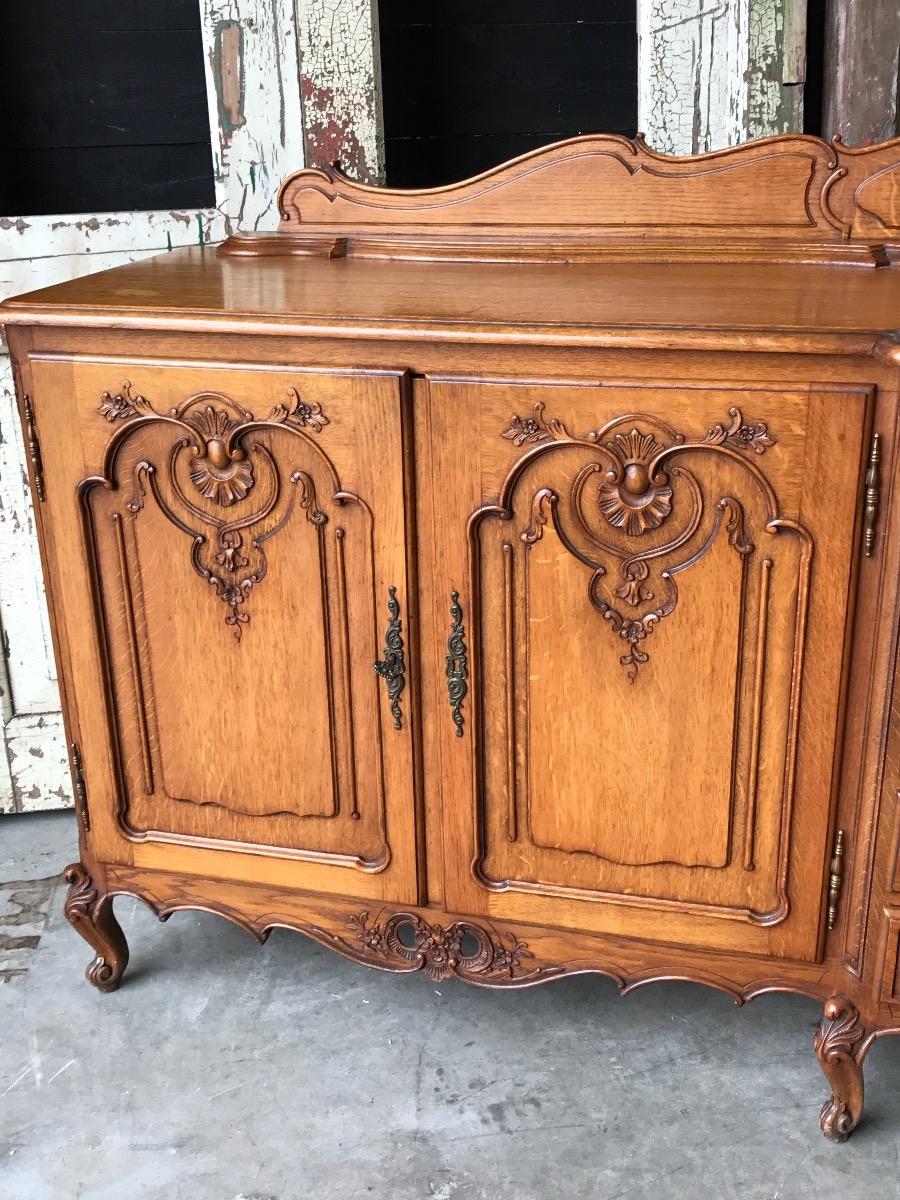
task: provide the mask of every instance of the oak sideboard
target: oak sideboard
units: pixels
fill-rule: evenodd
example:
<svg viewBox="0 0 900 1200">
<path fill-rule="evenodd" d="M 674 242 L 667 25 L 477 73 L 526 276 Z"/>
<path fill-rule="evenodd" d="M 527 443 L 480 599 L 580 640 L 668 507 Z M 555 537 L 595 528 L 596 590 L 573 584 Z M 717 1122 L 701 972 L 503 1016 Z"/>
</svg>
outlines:
<svg viewBox="0 0 900 1200">
<path fill-rule="evenodd" d="M 280 187 L 279 230 L 176 251 L 10 300 L 1 309 L 14 361 L 64 704 L 80 835 L 80 861 L 68 869 L 67 917 L 96 952 L 86 977 L 103 992 L 118 987 L 129 957 L 113 898 L 139 896 L 163 919 L 180 908 L 215 911 L 262 939 L 275 926 L 291 927 L 362 965 L 493 987 L 527 987 L 583 971 L 610 975 L 624 993 L 661 978 L 703 982 L 742 1002 L 772 991 L 798 992 L 823 1006 L 814 1048 L 832 1091 L 820 1115 L 825 1134 L 843 1140 L 862 1116 L 862 1062 L 876 1038 L 900 1032 L 900 691 L 897 684 L 900 479 L 900 141 L 858 150 L 795 135 L 675 160 L 620 137 L 590 135 L 539 150 L 462 184 L 407 193 L 358 185 L 334 170 L 299 170 Z"/>
</svg>

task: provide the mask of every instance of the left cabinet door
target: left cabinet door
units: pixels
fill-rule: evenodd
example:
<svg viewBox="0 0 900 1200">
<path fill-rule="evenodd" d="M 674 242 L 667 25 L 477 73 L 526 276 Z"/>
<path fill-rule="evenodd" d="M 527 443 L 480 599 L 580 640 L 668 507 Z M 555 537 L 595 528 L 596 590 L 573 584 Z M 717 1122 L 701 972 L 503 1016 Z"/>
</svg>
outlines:
<svg viewBox="0 0 900 1200">
<path fill-rule="evenodd" d="M 81 746 L 92 854 L 104 861 L 405 902 L 416 902 L 416 841 L 409 687 L 406 396 L 402 374 L 104 361 L 32 355 L 22 371 L 30 395 L 45 484 L 41 518 L 71 735 Z"/>
</svg>

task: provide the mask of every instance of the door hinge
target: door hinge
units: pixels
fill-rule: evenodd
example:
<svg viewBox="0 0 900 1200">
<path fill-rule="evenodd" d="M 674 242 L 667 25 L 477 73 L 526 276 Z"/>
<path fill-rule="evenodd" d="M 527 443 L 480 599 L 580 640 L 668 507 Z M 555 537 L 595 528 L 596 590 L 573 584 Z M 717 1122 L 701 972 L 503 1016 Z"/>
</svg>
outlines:
<svg viewBox="0 0 900 1200">
<path fill-rule="evenodd" d="M 25 435 L 30 459 L 32 466 L 36 493 L 38 498 L 42 503 L 45 499 L 45 487 L 41 454 L 33 407 L 29 395 L 23 394 L 23 405 L 25 420 Z"/>
<path fill-rule="evenodd" d="M 90 829 L 90 819 L 87 801 L 87 795 L 82 760 L 77 742 L 72 742 L 70 748 L 71 766 L 76 813 L 84 833 L 88 833 Z"/>
<path fill-rule="evenodd" d="M 872 439 L 865 482 L 864 499 L 864 551 L 866 557 L 872 557 L 874 553 L 878 519 L 881 501 L 880 454 L 880 434 L 874 433 Z"/>
<path fill-rule="evenodd" d="M 838 830 L 836 834 L 829 872 L 827 926 L 829 930 L 834 929 L 837 919 L 839 903 L 842 891 L 844 867 L 843 863 L 844 847 L 844 830 Z"/>
</svg>

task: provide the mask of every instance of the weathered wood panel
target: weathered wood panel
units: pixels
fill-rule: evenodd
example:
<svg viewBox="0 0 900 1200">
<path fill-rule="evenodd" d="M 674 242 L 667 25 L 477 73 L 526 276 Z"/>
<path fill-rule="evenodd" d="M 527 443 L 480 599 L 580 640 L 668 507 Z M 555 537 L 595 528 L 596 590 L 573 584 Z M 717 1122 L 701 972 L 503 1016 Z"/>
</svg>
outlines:
<svg viewBox="0 0 900 1200">
<path fill-rule="evenodd" d="M 894 137 L 900 128 L 898 117 L 898 48 L 900 44 L 900 4 L 895 0 L 829 0 L 826 18 L 825 71 L 823 93 L 823 135 L 827 137 L 839 134 L 847 145 L 860 145 L 883 141 Z"/>
<path fill-rule="evenodd" d="M 71 790 L 54 663 L 24 458 L 24 446 L 19 432 L 9 360 L 0 356 L 0 632 L 3 654 L 0 660 L 0 813 L 72 805 Z"/>
<path fill-rule="evenodd" d="M 805 68 L 805 0 L 638 0 L 639 60 L 639 124 L 651 146 L 669 154 L 693 154 L 705 152 L 766 135 L 802 130 L 802 85 Z"/>
<path fill-rule="evenodd" d="M 298 39 L 300 55 L 300 78 L 304 110 L 306 164 L 320 166 L 339 164 L 345 173 L 364 182 L 384 181 L 384 145 L 381 109 L 381 89 L 377 7 L 376 0 L 306 0 L 298 6 Z"/>
</svg>

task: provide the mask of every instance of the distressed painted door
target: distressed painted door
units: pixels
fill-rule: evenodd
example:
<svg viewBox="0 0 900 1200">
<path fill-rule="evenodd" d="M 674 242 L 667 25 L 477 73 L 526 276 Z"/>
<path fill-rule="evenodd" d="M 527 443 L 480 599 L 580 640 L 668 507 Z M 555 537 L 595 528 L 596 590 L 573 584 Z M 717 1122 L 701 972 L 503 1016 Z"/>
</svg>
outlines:
<svg viewBox="0 0 900 1200">
<path fill-rule="evenodd" d="M 423 417 L 444 452 L 432 460 L 434 503 L 432 524 L 435 657 L 447 653 L 445 712 L 431 769 L 440 779 L 449 908 L 506 918 L 736 950 L 815 956 L 822 910 L 830 808 L 868 396 L 863 389 L 692 386 L 541 385 L 434 379 L 422 388 Z"/>
<path fill-rule="evenodd" d="M 48 487 L 41 511 L 51 590 L 57 613 L 71 737 L 78 743 L 86 788 L 88 840 L 102 859 L 265 881 L 280 880 L 289 886 L 410 902 L 417 899 L 408 651 L 410 584 L 407 578 L 405 392 L 401 375 L 269 368 L 183 367 L 35 358 L 27 370 Z"/>
<path fill-rule="evenodd" d="M 278 221 L 271 205 L 281 177 L 305 161 L 294 8 L 288 0 L 239 0 L 227 3 L 203 0 L 200 6 L 212 148 L 215 170 L 215 207 L 209 209 L 32 215 L 0 214 L 0 298 L 157 254 L 179 244 L 220 242 L 237 224 L 254 229 Z M 0 813 L 71 806 L 71 787 L 37 546 L 33 533 L 28 485 L 20 465 L 22 436 L 14 400 L 9 360 L 0 337 L 0 634 L 8 651 L 0 667 Z"/>
<path fill-rule="evenodd" d="M 12 380 L 7 360 L 0 356 L 0 636 L 3 645 L 0 660 L 0 813 L 27 811 L 67 806 L 72 804 L 67 755 L 41 570 L 33 524 L 34 519 Z"/>
</svg>

